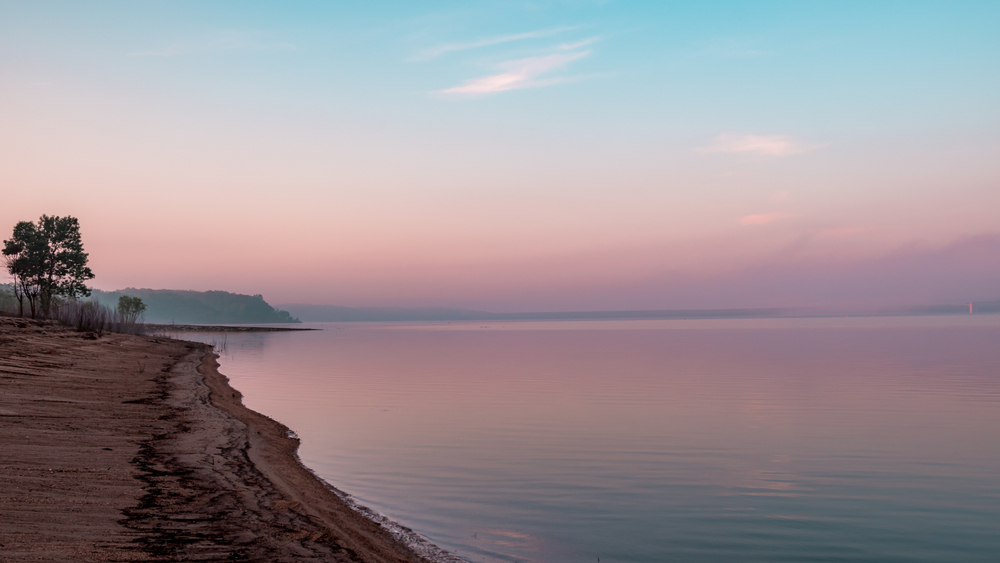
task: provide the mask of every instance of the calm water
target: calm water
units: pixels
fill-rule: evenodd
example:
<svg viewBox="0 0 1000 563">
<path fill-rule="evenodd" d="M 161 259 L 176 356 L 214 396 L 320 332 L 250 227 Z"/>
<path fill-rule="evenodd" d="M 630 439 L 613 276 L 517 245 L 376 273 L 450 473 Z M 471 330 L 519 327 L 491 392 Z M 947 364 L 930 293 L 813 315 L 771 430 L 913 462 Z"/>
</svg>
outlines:
<svg viewBox="0 0 1000 563">
<path fill-rule="evenodd" d="M 597 562 L 874 561 L 996 562 L 1000 556 L 1000 316 L 951 318 L 410 324 L 316 324 L 323 332 L 226 335 L 222 366 L 249 406 L 285 423 L 302 437 L 301 459 L 321 476 L 375 510 L 418 531 L 438 545 L 471 561 Z M 221 344 L 222 335 L 198 336 Z"/>
</svg>

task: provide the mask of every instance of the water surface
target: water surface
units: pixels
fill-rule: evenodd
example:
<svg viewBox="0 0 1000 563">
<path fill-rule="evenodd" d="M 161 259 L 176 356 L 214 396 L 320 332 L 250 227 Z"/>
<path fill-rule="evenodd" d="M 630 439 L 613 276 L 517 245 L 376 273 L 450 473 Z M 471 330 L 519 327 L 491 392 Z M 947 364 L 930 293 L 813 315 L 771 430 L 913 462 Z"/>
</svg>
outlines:
<svg viewBox="0 0 1000 563">
<path fill-rule="evenodd" d="M 995 315 L 948 318 L 462 323 L 317 324 L 317 332 L 197 335 L 199 339 L 225 345 L 220 368 L 245 395 L 245 404 L 286 424 L 302 437 L 301 459 L 321 476 L 371 508 L 418 531 L 442 547 L 472 561 L 582 562 L 720 561 L 996 561 L 1000 543 L 1000 319 Z"/>
</svg>

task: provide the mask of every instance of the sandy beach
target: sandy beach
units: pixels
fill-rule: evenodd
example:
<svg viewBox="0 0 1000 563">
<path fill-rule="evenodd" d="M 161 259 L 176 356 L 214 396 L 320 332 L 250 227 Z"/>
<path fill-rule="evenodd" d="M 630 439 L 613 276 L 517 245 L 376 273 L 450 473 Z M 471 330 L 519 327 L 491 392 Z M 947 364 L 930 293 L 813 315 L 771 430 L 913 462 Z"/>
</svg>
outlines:
<svg viewBox="0 0 1000 563">
<path fill-rule="evenodd" d="M 108 334 L 99 337 L 67 328 L 11 318 L 0 319 L 0 562 L 70 561 L 263 561 L 412 562 L 425 560 L 382 527 L 359 513 L 296 460 L 297 441 L 282 424 L 243 407 L 240 395 L 218 371 L 212 349 L 200 344 L 163 338 Z"/>
</svg>

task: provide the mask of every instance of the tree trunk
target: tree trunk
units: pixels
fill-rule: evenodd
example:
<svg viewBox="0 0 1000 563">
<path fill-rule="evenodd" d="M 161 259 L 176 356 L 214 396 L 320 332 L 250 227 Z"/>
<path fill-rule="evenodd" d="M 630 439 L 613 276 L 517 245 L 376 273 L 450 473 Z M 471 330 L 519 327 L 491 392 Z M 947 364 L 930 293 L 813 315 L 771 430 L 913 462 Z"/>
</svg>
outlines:
<svg viewBox="0 0 1000 563">
<path fill-rule="evenodd" d="M 17 297 L 19 304 L 19 317 L 24 318 L 24 298 L 25 296 L 23 287 L 23 283 L 20 284 L 21 286 L 19 290 L 19 282 L 18 277 L 15 277 L 13 285 L 14 289 L 15 296 Z"/>
<path fill-rule="evenodd" d="M 28 299 L 32 319 L 37 318 L 38 306 L 38 299 L 39 295 L 38 291 L 33 292 L 29 291 L 25 287 L 25 293 Z"/>
</svg>

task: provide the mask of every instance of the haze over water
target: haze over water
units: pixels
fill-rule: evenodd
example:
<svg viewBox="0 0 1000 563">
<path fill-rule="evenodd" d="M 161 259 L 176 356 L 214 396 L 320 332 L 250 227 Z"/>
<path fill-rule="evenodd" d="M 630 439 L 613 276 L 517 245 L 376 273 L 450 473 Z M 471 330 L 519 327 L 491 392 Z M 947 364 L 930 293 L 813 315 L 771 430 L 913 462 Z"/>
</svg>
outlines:
<svg viewBox="0 0 1000 563">
<path fill-rule="evenodd" d="M 245 404 L 287 424 L 302 438 L 301 459 L 330 483 L 469 561 L 606 562 L 689 561 L 993 561 L 1000 550 L 1000 346 L 1000 316 L 942 318 L 411 324 L 321 324 L 318 332 L 200 335 L 203 341 L 225 343 L 221 369 L 245 395 Z"/>
</svg>

